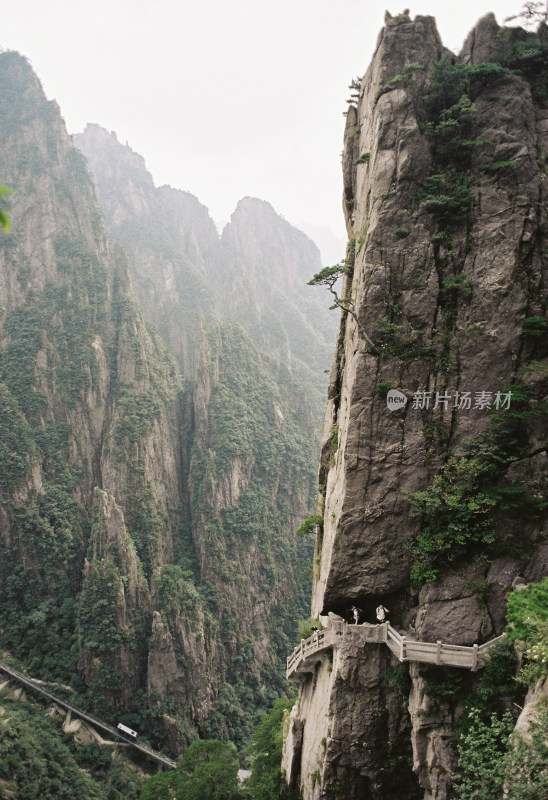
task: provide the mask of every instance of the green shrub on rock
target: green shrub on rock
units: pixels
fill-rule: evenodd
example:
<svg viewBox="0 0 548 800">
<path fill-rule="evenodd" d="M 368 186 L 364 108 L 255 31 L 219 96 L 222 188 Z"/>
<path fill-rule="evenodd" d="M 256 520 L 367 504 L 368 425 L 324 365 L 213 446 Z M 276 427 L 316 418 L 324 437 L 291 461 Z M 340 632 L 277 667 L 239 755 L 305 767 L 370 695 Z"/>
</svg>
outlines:
<svg viewBox="0 0 548 800">
<path fill-rule="evenodd" d="M 507 617 L 509 624 L 507 631 L 510 640 L 516 643 L 517 648 L 523 652 L 526 662 L 519 674 L 518 680 L 525 685 L 532 685 L 548 676 L 548 577 L 537 583 L 532 583 L 528 587 L 512 592 L 509 597 L 507 611 Z"/>
</svg>

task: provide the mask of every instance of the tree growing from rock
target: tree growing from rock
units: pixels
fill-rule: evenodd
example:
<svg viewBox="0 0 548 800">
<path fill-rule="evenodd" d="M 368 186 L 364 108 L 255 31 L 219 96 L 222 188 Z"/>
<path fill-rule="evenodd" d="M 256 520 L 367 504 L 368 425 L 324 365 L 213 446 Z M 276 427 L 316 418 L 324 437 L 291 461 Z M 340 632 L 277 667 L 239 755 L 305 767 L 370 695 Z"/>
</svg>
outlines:
<svg viewBox="0 0 548 800">
<path fill-rule="evenodd" d="M 307 285 L 318 286 L 326 286 L 334 298 L 334 303 L 331 307 L 332 309 L 338 307 L 352 316 L 371 350 L 374 354 L 379 355 L 378 349 L 366 332 L 357 315 L 351 298 L 341 298 L 335 287 L 340 278 L 351 273 L 351 271 L 345 259 L 338 264 L 329 267 L 325 267 L 312 278 Z"/>
<path fill-rule="evenodd" d="M 524 3 L 520 12 L 516 14 L 508 17 L 503 21 L 508 22 L 518 20 L 524 23 L 524 24 L 533 26 L 539 23 L 548 23 L 548 2 L 544 2 L 541 0 L 531 0 Z"/>
</svg>

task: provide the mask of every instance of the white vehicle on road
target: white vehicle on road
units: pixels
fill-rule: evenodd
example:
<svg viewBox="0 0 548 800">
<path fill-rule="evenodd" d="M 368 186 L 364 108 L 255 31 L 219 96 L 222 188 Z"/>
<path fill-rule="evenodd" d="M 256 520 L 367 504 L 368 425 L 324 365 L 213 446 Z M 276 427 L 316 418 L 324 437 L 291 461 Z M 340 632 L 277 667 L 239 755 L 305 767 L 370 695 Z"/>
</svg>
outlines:
<svg viewBox="0 0 548 800">
<path fill-rule="evenodd" d="M 126 736 L 134 741 L 138 741 L 138 733 L 121 723 L 118 723 L 117 730 Z"/>
</svg>

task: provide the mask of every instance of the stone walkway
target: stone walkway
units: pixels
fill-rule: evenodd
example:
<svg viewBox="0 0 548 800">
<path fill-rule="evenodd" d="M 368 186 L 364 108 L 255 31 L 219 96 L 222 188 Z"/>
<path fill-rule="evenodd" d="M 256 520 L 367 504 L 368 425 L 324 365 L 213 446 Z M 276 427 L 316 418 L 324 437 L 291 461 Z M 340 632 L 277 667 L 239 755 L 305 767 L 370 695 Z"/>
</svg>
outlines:
<svg viewBox="0 0 548 800">
<path fill-rule="evenodd" d="M 287 660 L 286 678 L 292 680 L 301 680 L 307 673 L 314 672 L 315 664 L 322 659 L 324 652 L 340 645 L 350 637 L 364 643 L 386 644 L 401 662 L 414 661 L 439 665 L 465 668 L 475 671 L 483 667 L 489 659 L 489 650 L 505 638 L 505 633 L 481 645 L 466 646 L 445 644 L 440 640 L 434 643 L 417 641 L 399 633 L 388 623 L 373 625 L 368 624 L 352 625 L 336 619 L 326 629 L 315 633 L 297 646 Z"/>
</svg>

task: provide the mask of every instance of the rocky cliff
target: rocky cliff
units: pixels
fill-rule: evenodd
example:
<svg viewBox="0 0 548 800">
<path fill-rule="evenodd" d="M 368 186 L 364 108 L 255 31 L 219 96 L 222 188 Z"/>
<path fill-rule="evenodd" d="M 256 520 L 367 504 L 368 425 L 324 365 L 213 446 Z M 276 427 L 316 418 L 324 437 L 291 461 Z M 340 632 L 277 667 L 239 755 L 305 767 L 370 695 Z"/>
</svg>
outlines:
<svg viewBox="0 0 548 800">
<path fill-rule="evenodd" d="M 156 188 L 142 158 L 98 125 L 88 125 L 83 133 L 72 138 L 89 163 L 110 235 L 128 251 L 131 275 L 145 313 L 177 355 L 184 382 L 181 458 L 185 516 L 181 536 L 191 553 L 181 557 L 185 567 L 198 575 L 214 618 L 206 614 L 203 625 L 213 625 L 212 642 L 201 647 L 202 627 L 183 633 L 184 613 L 178 610 L 173 622 L 154 615 L 153 693 L 172 694 L 191 707 L 207 736 L 230 736 L 240 743 L 243 730 L 249 732 L 256 712 L 275 689 L 284 688 L 279 669 L 290 645 L 288 621 L 297 613 L 305 617 L 307 603 L 303 589 L 309 583 L 310 543 L 289 543 L 287 538 L 313 507 L 311 452 L 317 447 L 315 428 L 325 396 L 324 369 L 329 363 L 336 323 L 326 301 L 305 284 L 320 266 L 319 251 L 307 237 L 280 217 L 267 202 L 252 198 L 242 200 L 219 238 L 206 210 L 192 195 L 166 187 Z M 244 664 L 251 673 L 252 692 L 238 672 Z M 193 652 L 185 667 L 176 653 Z M 187 609 L 199 613 L 196 597 Z"/>
<path fill-rule="evenodd" d="M 357 99 L 348 108 L 343 161 L 345 211 L 349 240 L 342 293 L 352 313 L 343 313 L 330 384 L 320 474 L 323 522 L 316 541 L 316 571 L 312 602 L 313 615 L 346 614 L 353 603 L 362 609 L 361 621 L 375 622 L 374 607 L 381 601 L 389 608 L 391 625 L 413 638 L 464 645 L 483 642 L 504 631 L 506 594 L 516 580 L 537 581 L 548 572 L 546 469 L 547 330 L 545 153 L 548 146 L 545 74 L 526 59 L 542 58 L 545 28 L 535 35 L 500 29 L 492 14 L 481 20 L 468 38 L 459 59 L 444 49 L 432 17 L 388 16 L 369 69 L 356 86 Z M 346 646 L 322 661 L 302 685 L 283 759 L 288 780 L 302 789 L 304 798 L 423 798 L 440 800 L 449 796 L 456 760 L 454 722 L 483 679 L 460 670 L 399 665 L 384 645 Z"/>
<path fill-rule="evenodd" d="M 329 366 L 337 322 L 325 301 L 306 283 L 321 266 L 319 251 L 311 240 L 276 213 L 268 202 L 248 197 L 240 201 L 220 238 L 206 209 L 193 195 L 167 186 L 156 187 L 141 157 L 98 125 L 88 124 L 83 133 L 73 136 L 74 144 L 85 156 L 94 179 L 109 235 L 128 251 L 133 282 L 145 313 L 177 355 L 183 375 L 191 373 L 194 365 L 196 320 L 204 324 L 227 319 L 238 322 L 251 337 L 256 347 L 276 362 L 289 368 L 297 381 L 311 392 L 316 414 L 323 407 L 325 388 L 323 370 Z"/>
<path fill-rule="evenodd" d="M 329 303 L 307 284 L 311 277 L 321 267 L 319 251 L 307 236 L 279 216 L 268 202 L 249 197 L 241 200 L 223 231 L 221 240 L 226 252 L 223 280 L 223 297 L 230 310 L 230 316 L 238 321 L 251 336 L 257 347 L 271 356 L 277 363 L 285 364 L 305 389 L 316 412 L 322 413 L 325 401 L 325 388 L 323 373 L 329 365 L 324 362 L 326 354 L 332 355 L 336 329 L 336 317 L 329 309 Z"/>
<path fill-rule="evenodd" d="M 280 666 L 293 638 L 293 615 L 307 615 L 304 588 L 310 581 L 310 545 L 296 540 L 293 531 L 313 504 L 314 415 L 300 384 L 286 362 L 260 353 L 237 323 L 218 322 L 220 302 L 209 273 L 222 245 L 206 210 L 188 194 L 155 188 L 139 157 L 122 147 L 122 161 L 106 160 L 105 184 L 124 188 L 111 198 L 111 229 L 131 231 L 128 256 L 119 243 L 109 243 L 85 160 L 69 139 L 55 102 L 48 102 L 27 60 L 11 51 L 0 55 L 0 175 L 12 189 L 11 233 L 0 237 L 0 533 L 3 543 L 0 564 L 1 643 L 38 677 L 73 683 L 79 698 L 112 723 L 121 719 L 176 754 L 197 734 L 245 742 L 261 710 L 285 689 Z M 165 340 L 146 322 L 132 287 L 132 278 L 150 321 L 158 323 Z"/>
<path fill-rule="evenodd" d="M 74 143 L 87 159 L 96 187 L 110 237 L 121 244 L 129 255 L 133 285 L 140 303 L 149 319 L 176 355 L 184 375 L 191 372 L 194 362 L 194 320 L 198 314 L 206 324 L 219 318 L 220 296 L 212 276 L 223 259 L 216 228 L 207 210 L 192 194 L 165 186 L 157 188 L 143 158 L 126 145 L 119 143 L 114 132 L 110 134 L 98 125 L 89 124 L 83 133 L 72 136 Z"/>
<path fill-rule="evenodd" d="M 150 610 L 145 583 L 155 565 L 173 560 L 174 537 L 180 525 L 179 384 L 175 364 L 155 334 L 147 329 L 130 291 L 127 258 L 119 248 L 111 248 L 106 241 L 93 188 L 82 157 L 71 145 L 55 102 L 47 102 L 29 64 L 16 53 L 4 53 L 1 62 L 2 100 L 0 119 L 3 150 L 0 172 L 13 190 L 12 233 L 2 238 L 2 337 L 1 370 L 2 412 L 1 489 L 3 644 L 44 672 L 69 677 L 79 660 L 80 672 L 96 701 L 126 712 L 137 688 L 146 686 L 146 632 Z M 110 670 L 109 658 L 122 659 L 131 678 L 123 688 Z"/>
</svg>

